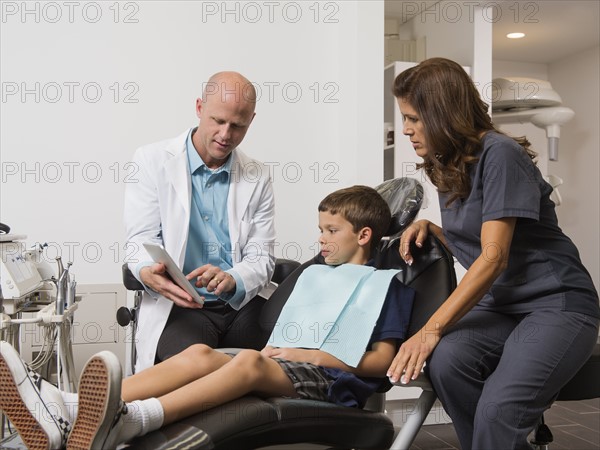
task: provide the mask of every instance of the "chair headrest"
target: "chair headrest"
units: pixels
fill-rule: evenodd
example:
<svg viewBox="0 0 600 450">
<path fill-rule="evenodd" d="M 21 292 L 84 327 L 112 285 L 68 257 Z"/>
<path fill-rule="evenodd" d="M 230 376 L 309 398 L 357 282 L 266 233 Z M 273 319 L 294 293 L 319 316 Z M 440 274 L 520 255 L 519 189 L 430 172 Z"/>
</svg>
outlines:
<svg viewBox="0 0 600 450">
<path fill-rule="evenodd" d="M 392 215 L 392 219 L 386 236 L 393 236 L 402 232 L 413 220 L 419 211 L 422 204 L 424 192 L 422 185 L 415 178 L 402 177 L 384 181 L 375 188 L 388 204 Z"/>
</svg>

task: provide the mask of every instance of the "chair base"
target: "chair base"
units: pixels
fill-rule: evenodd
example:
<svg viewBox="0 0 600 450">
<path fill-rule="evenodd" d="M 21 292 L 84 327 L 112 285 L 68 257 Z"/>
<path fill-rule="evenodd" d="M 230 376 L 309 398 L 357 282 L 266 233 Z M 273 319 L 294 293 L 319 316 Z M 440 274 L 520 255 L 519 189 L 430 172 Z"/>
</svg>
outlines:
<svg viewBox="0 0 600 450">
<path fill-rule="evenodd" d="M 414 409 L 410 414 L 401 429 L 398 435 L 389 450 L 408 450 L 414 441 L 418 433 L 426 419 L 437 397 L 432 389 L 424 389 L 417 402 Z"/>
</svg>

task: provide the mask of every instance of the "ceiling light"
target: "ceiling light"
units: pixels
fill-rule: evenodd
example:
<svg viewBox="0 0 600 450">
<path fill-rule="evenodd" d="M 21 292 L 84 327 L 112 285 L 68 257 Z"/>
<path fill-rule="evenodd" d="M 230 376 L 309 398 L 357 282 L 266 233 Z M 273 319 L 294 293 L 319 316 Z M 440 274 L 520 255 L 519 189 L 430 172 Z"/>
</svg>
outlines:
<svg viewBox="0 0 600 450">
<path fill-rule="evenodd" d="M 525 34 L 520 32 L 516 32 L 514 33 L 508 33 L 506 36 L 511 39 L 517 39 L 522 38 L 526 35 Z"/>
</svg>

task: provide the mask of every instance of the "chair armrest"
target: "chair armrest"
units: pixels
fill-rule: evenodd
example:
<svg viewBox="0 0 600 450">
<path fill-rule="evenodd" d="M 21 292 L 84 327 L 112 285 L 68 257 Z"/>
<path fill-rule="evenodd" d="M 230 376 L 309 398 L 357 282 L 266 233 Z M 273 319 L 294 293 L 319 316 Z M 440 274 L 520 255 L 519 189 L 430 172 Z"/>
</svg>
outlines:
<svg viewBox="0 0 600 450">
<path fill-rule="evenodd" d="M 138 281 L 130 270 L 127 263 L 122 265 L 122 271 L 123 283 L 127 290 L 134 291 L 144 290 L 143 285 Z"/>
<path fill-rule="evenodd" d="M 433 388 L 429 378 L 424 372 L 421 372 L 416 380 L 410 380 L 407 384 L 403 384 L 399 382 L 391 383 L 395 386 L 412 388 L 413 387 L 420 388 L 424 390 L 433 390 Z"/>
<path fill-rule="evenodd" d="M 279 284 L 292 273 L 295 269 L 301 265 L 299 262 L 293 260 L 278 258 L 277 257 L 273 274 L 271 281 L 275 283 Z"/>
</svg>

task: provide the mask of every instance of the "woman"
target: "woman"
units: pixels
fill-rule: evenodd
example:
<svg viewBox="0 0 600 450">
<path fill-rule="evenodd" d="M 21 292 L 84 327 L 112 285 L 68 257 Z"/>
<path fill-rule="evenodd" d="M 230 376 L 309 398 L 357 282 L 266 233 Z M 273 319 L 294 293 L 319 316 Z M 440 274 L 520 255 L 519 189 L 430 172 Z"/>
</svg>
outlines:
<svg viewBox="0 0 600 450">
<path fill-rule="evenodd" d="M 559 391 L 588 359 L 597 340 L 600 312 L 597 293 L 573 243 L 558 226 L 554 203 L 549 198 L 552 189 L 533 162 L 534 155 L 526 139 L 513 139 L 496 130 L 474 85 L 461 66 L 450 60 L 434 57 L 398 75 L 393 87 L 403 118 L 403 133 L 410 138 L 416 153 L 423 159 L 422 167 L 438 190 L 441 210 L 442 228 L 426 220 L 415 221 L 401 236 L 400 253 L 408 264 L 412 261 L 410 245 L 420 246 L 428 234 L 432 233 L 446 245 L 467 271 L 459 285 L 423 328 L 402 345 L 387 374 L 394 381 L 405 383 L 417 377 L 426 362 L 433 386 L 453 422 L 463 449 L 530 449 L 527 438 L 545 409 L 549 407 Z"/>
</svg>

